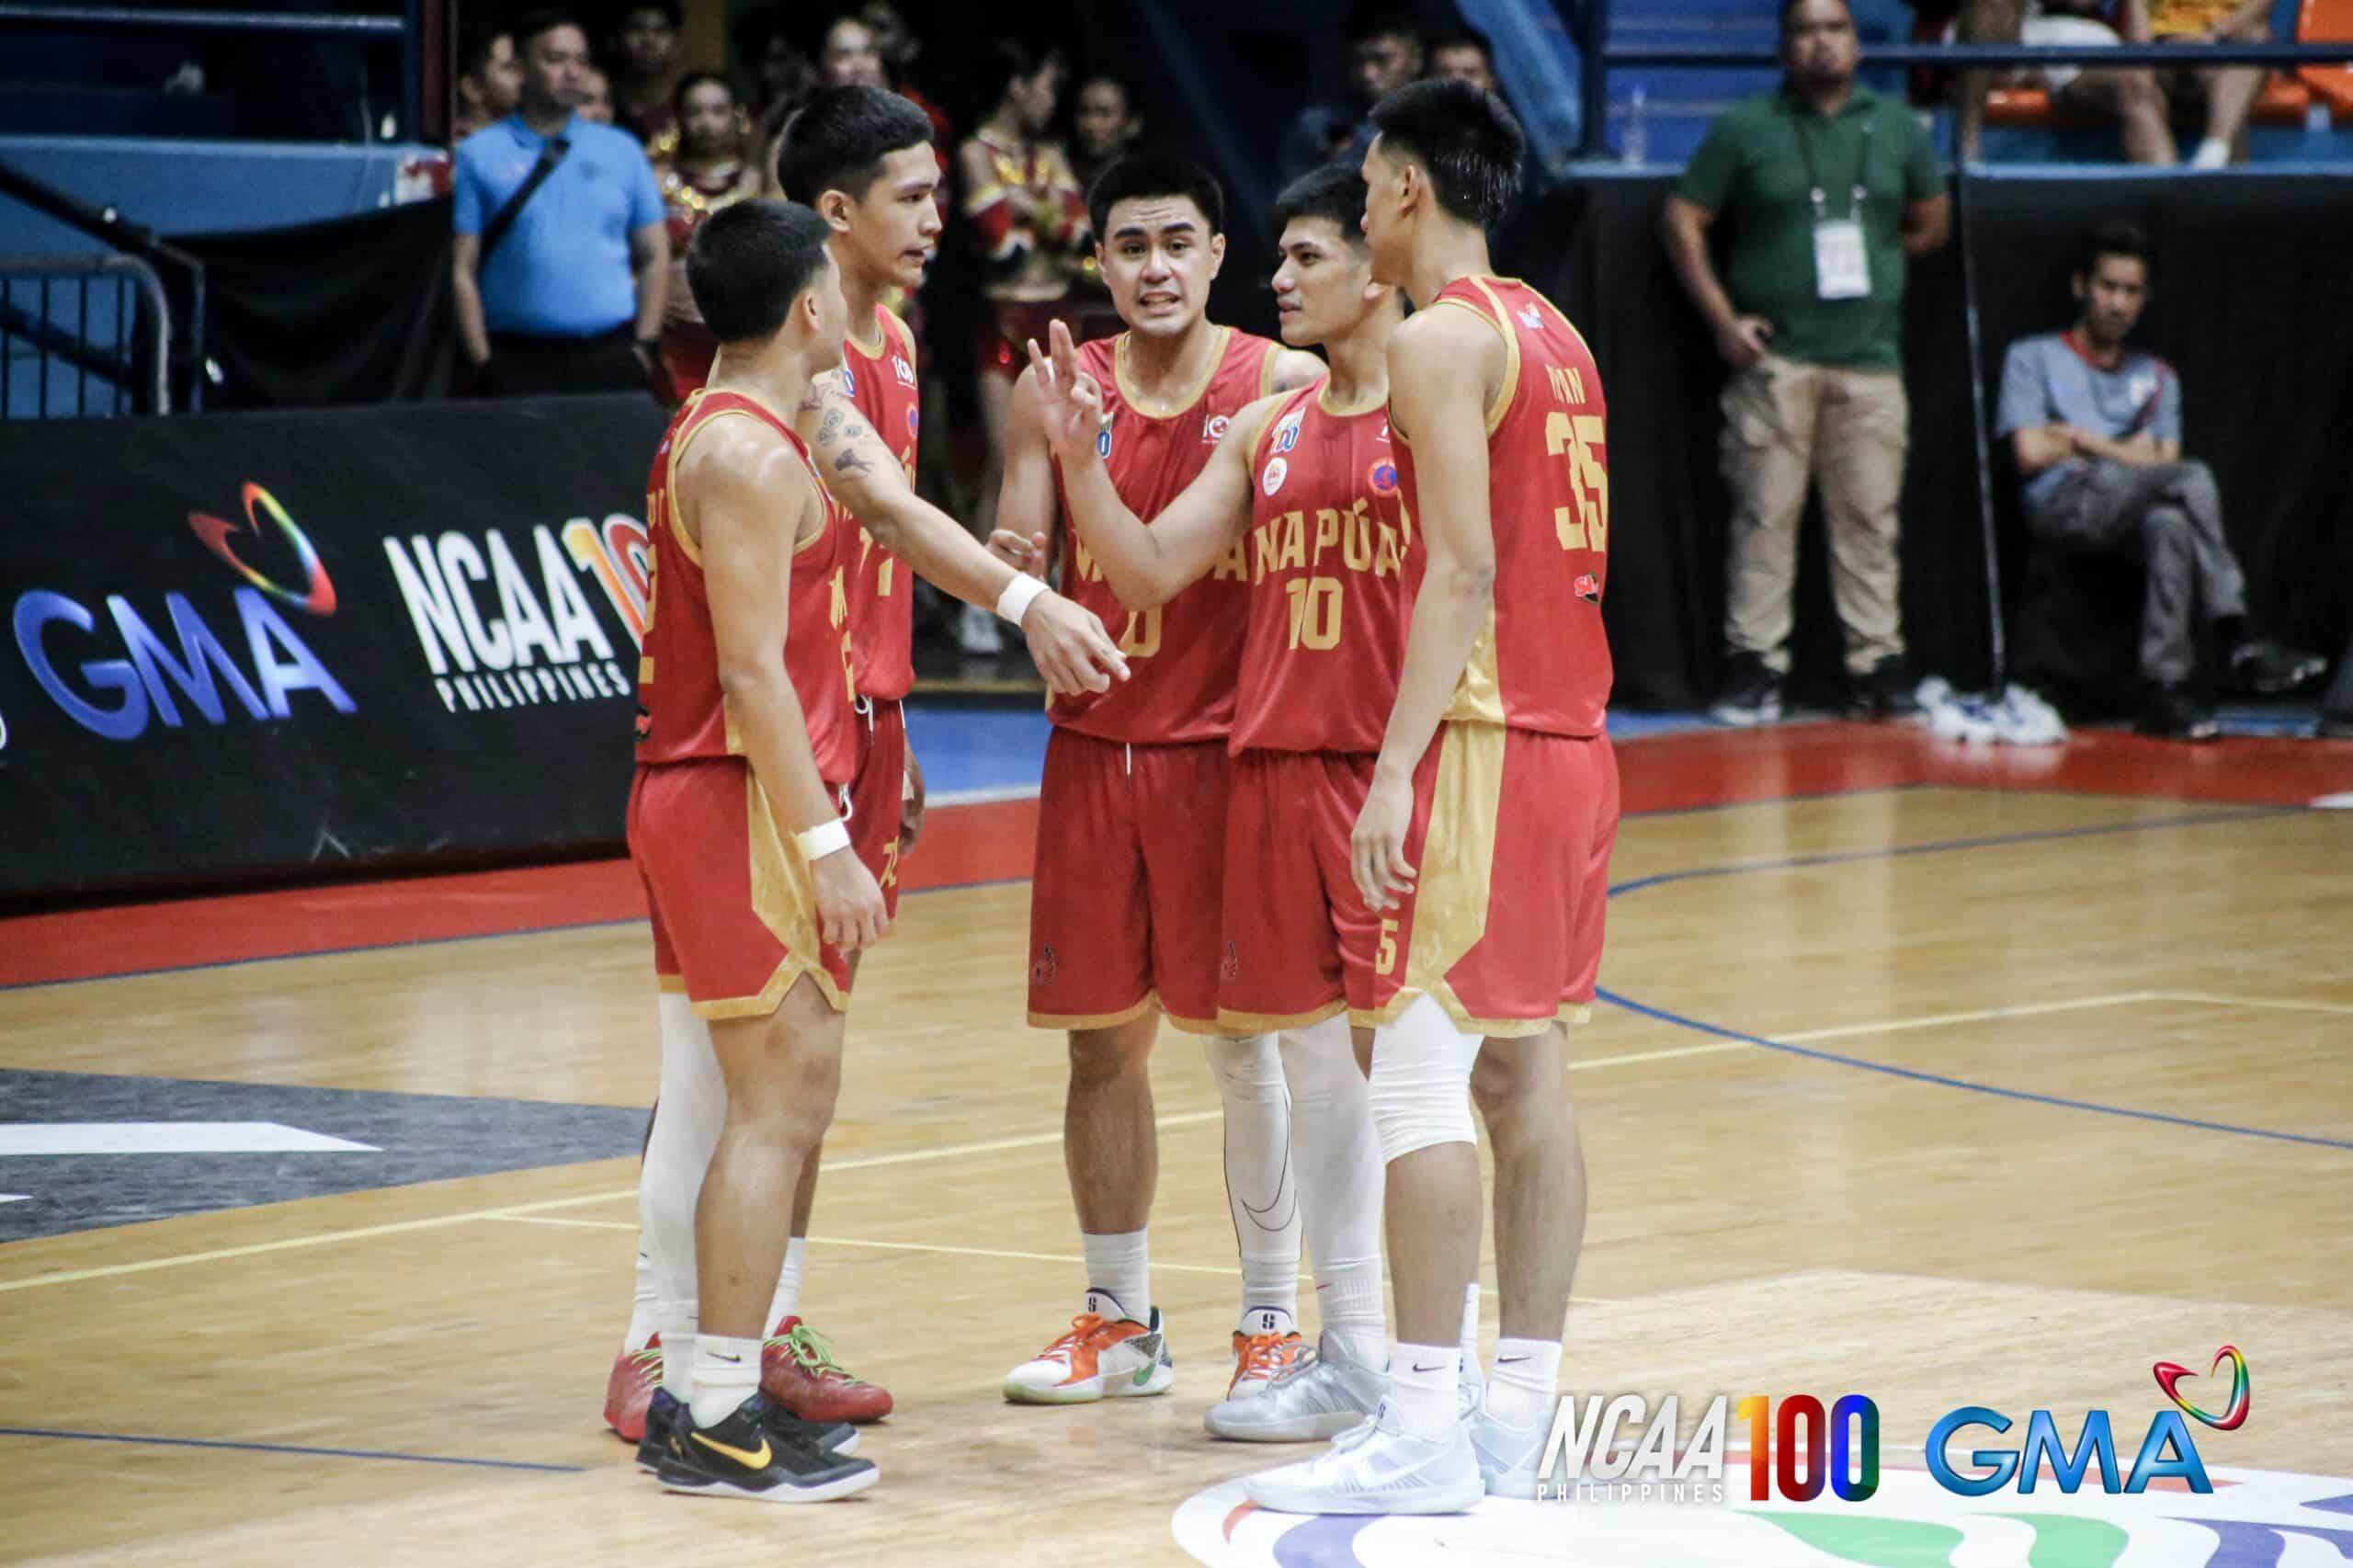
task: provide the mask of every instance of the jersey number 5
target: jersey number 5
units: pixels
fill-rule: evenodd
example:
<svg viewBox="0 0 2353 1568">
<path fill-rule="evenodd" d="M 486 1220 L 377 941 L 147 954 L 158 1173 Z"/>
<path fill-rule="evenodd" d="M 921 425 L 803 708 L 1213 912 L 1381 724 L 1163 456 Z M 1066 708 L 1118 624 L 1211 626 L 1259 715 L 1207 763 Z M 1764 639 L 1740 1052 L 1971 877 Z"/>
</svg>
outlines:
<svg viewBox="0 0 2353 1568">
<path fill-rule="evenodd" d="M 1574 505 L 1554 507 L 1553 517 L 1557 538 L 1563 550 L 1586 549 L 1606 553 L 1608 525 L 1608 485 L 1606 463 L 1597 449 L 1604 443 L 1604 420 L 1599 415 L 1572 415 L 1556 409 L 1547 414 L 1545 428 L 1548 453 L 1569 456 L 1570 493 Z"/>
</svg>

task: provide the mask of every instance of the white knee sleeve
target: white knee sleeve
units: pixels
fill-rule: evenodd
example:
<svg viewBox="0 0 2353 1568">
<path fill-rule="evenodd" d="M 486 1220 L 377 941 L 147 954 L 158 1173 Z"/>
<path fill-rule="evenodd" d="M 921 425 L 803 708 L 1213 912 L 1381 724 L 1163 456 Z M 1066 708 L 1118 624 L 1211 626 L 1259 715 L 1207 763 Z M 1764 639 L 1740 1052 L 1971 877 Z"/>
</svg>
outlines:
<svg viewBox="0 0 2353 1568">
<path fill-rule="evenodd" d="M 1371 1314 L 1376 1324 L 1381 1317 L 1380 1268 L 1383 1164 L 1370 1109 L 1369 1084 L 1356 1059 L 1348 1021 L 1344 1016 L 1280 1034 L 1282 1063 L 1290 1096 L 1292 1139 L 1306 1240 L 1321 1290 L 1328 1295 L 1336 1287 L 1332 1277 L 1369 1264 Z M 1328 1323 L 1334 1303 L 1324 1299 L 1322 1305 Z"/>
<path fill-rule="evenodd" d="M 1384 1163 L 1442 1142 L 1476 1142 L 1469 1090 L 1470 1077 L 1483 1037 L 1461 1033 L 1437 1001 L 1425 994 L 1410 1005 L 1394 1023 L 1376 1028 L 1369 1095 Z"/>
<path fill-rule="evenodd" d="M 1245 1306 L 1295 1308 L 1302 1224 L 1291 1159 L 1290 1108 L 1281 1057 L 1274 1036 L 1238 1039 L 1204 1038 L 1205 1053 L 1218 1084 L 1224 1117 L 1224 1173 L 1245 1280 Z"/>
<path fill-rule="evenodd" d="M 659 1099 L 641 1170 L 640 1202 L 642 1243 L 652 1262 L 657 1302 L 668 1304 L 692 1303 L 698 1298 L 695 1243 L 695 1213 L 700 1186 L 723 1129 L 728 1096 L 706 1022 L 694 1015 L 684 994 L 664 994 L 659 998 L 661 1056 Z"/>
</svg>

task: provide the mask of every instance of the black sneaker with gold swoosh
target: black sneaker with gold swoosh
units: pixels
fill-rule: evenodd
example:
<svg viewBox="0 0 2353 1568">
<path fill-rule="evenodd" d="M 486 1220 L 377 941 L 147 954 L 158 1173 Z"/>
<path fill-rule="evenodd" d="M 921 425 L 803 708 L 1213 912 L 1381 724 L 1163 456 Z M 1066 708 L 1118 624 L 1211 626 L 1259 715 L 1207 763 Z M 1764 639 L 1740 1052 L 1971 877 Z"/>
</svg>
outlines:
<svg viewBox="0 0 2353 1568">
<path fill-rule="evenodd" d="M 847 1459 L 857 1452 L 860 1440 L 858 1427 L 847 1422 L 817 1423 L 806 1421 L 769 1403 L 767 1419 L 771 1433 L 780 1437 L 802 1439 L 824 1452 Z M 686 1406 L 665 1389 L 655 1389 L 646 1412 L 644 1435 L 637 1449 L 636 1463 L 640 1469 L 657 1475 L 663 1460 L 670 1451 L 677 1418 Z"/>
<path fill-rule="evenodd" d="M 781 1435 L 772 1426 L 767 1403 L 756 1393 L 721 1422 L 708 1427 L 697 1426 L 689 1410 L 679 1410 L 670 1428 L 671 1441 L 656 1474 L 664 1489 L 683 1494 L 727 1496 L 781 1503 L 822 1503 L 862 1492 L 879 1481 L 879 1469 L 870 1460 L 829 1454 L 803 1437 Z"/>
</svg>

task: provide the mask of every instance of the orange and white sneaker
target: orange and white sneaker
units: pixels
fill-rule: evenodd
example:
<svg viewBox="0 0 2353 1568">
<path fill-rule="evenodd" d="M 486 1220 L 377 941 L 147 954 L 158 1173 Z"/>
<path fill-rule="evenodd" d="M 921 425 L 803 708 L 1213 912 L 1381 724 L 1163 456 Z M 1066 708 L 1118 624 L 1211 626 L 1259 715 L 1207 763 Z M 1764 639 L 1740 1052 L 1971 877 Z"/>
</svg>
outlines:
<svg viewBox="0 0 2353 1568">
<path fill-rule="evenodd" d="M 648 1408 L 662 1377 L 664 1360 L 658 1334 L 641 1350 L 622 1352 L 617 1358 L 608 1377 L 604 1413 L 605 1423 L 626 1442 L 638 1443 L 643 1439 Z"/>
<path fill-rule="evenodd" d="M 891 1413 L 894 1403 L 891 1393 L 851 1374 L 835 1360 L 830 1344 L 796 1314 L 782 1319 L 763 1346 L 761 1392 L 771 1401 L 802 1420 L 823 1424 L 847 1422 L 862 1424 L 879 1420 Z"/>
<path fill-rule="evenodd" d="M 1244 1312 L 1242 1324 L 1233 1332 L 1232 1343 L 1235 1359 L 1234 1370 L 1225 1397 L 1228 1401 L 1255 1395 L 1297 1362 L 1306 1347 L 1290 1312 L 1280 1309 L 1252 1308 Z"/>
<path fill-rule="evenodd" d="M 1174 1383 L 1174 1369 L 1161 1312 L 1152 1309 L 1148 1324 L 1130 1317 L 1116 1299 L 1102 1291 L 1089 1291 L 1086 1310 L 1073 1319 L 1071 1329 L 1050 1343 L 1039 1356 L 1010 1369 L 1003 1382 L 1004 1397 L 1014 1403 L 1050 1404 L 1090 1403 L 1108 1398 L 1161 1394 Z"/>
</svg>

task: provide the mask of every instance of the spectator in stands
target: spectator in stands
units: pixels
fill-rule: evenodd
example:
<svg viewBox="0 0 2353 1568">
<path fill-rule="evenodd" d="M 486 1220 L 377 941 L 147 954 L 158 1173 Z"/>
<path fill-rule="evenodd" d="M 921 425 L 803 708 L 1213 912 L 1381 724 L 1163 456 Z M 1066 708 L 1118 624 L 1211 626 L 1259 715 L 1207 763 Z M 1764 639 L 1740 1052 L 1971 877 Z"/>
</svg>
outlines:
<svg viewBox="0 0 2353 1568">
<path fill-rule="evenodd" d="M 609 75 L 592 64 L 584 74 L 583 94 L 577 111 L 581 119 L 590 123 L 610 126 L 616 123 L 616 113 Z"/>
<path fill-rule="evenodd" d="M 976 337 L 978 397 L 986 449 L 972 525 L 983 540 L 991 532 L 1002 472 L 1005 430 L 1015 381 L 1028 363 L 1026 343 L 1046 344 L 1052 321 L 1075 324 L 1069 262 L 1088 242 L 1085 195 L 1062 143 L 1051 137 L 1064 66 L 1059 54 L 1037 55 L 1017 40 L 1002 40 L 992 48 L 981 64 L 981 83 L 989 108 L 958 153 L 958 171 L 968 233 L 983 266 L 983 311 Z M 1002 647 L 993 617 L 984 611 L 959 620 L 960 642 L 968 654 L 991 655 Z"/>
<path fill-rule="evenodd" d="M 821 85 L 826 88 L 851 85 L 869 85 L 889 89 L 890 85 L 874 32 L 856 16 L 845 16 L 835 20 L 824 32 L 818 60 Z"/>
<path fill-rule="evenodd" d="M 1373 134 L 1368 115 L 1373 104 L 1391 91 L 1418 78 L 1423 73 L 1425 51 L 1422 35 L 1404 12 L 1373 11 L 1363 13 L 1350 33 L 1350 97 L 1344 101 L 1310 105 L 1301 112 L 1286 137 L 1279 158 L 1285 184 L 1325 164 L 1359 164 Z"/>
<path fill-rule="evenodd" d="M 2040 87 L 2055 109 L 2118 119 L 2127 160 L 2139 164 L 2166 165 L 2175 163 L 2178 154 L 2155 74 L 2148 69 L 2052 65 L 1994 73 L 1976 71 L 1962 74 L 1959 142 L 1961 158 L 1973 163 L 1981 157 L 1985 93 L 1991 85 Z M 1969 0 L 1945 36 L 1966 42 L 2109 47 L 2120 41 L 2103 0 Z M 2129 10 L 2145 0 L 2124 0 Z"/>
<path fill-rule="evenodd" d="M 1072 119 L 1071 162 L 1081 190 L 1089 189 L 1102 172 L 1135 146 L 1142 131 L 1142 118 L 1133 110 L 1127 85 L 1117 77 L 1100 74 L 1086 80 L 1078 90 Z M 1123 325 L 1101 279 L 1092 244 L 1084 244 L 1070 260 L 1079 319 L 1074 330 L 1083 342 L 1120 332 Z"/>
<path fill-rule="evenodd" d="M 1465 81 L 1487 92 L 1499 92 L 1493 68 L 1492 52 L 1484 37 L 1467 28 L 1441 39 L 1429 51 L 1429 74 L 1433 78 Z"/>
<path fill-rule="evenodd" d="M 770 146 L 784 119 L 816 89 L 817 73 L 812 51 L 798 34 L 788 13 L 779 5 L 767 5 L 745 13 L 736 24 L 733 37 L 738 62 L 747 67 L 753 85 L 751 107 L 759 145 Z"/>
<path fill-rule="evenodd" d="M 2205 132 L 2188 162 L 2192 168 L 2219 168 L 2245 154 L 2245 120 L 2269 74 L 2264 66 L 2203 67 L 2185 65 L 2159 70 L 2156 81 L 2175 105 L 2204 108 Z M 2127 0 L 2127 34 L 2135 40 L 2190 46 L 2208 43 L 2268 41 L 2273 0 Z"/>
<path fill-rule="evenodd" d="M 2152 248 L 2145 234 L 2134 224 L 2114 222 L 2086 236 L 2071 279 L 2078 314 L 2070 330 L 2019 339 L 2006 353 L 1995 429 L 2007 441 L 2025 485 L 2023 510 L 2035 540 L 2065 551 L 2139 554 L 2147 576 L 2138 657 L 2146 689 L 2140 727 L 2144 733 L 2182 739 L 2209 740 L 2220 732 L 2212 710 L 2194 687 L 2197 616 L 2207 619 L 2234 687 L 2264 693 L 2289 691 L 2320 675 L 2325 660 L 2249 633 L 2242 573 L 2223 530 L 2218 488 L 2206 463 L 2181 460 L 2181 390 L 2167 362 L 2125 343 L 2150 297 Z"/>
<path fill-rule="evenodd" d="M 452 147 L 475 132 L 514 112 L 520 97 L 522 72 L 510 32 L 483 33 L 471 38 L 461 52 L 450 135 Z"/>
<path fill-rule="evenodd" d="M 617 123 L 644 144 L 652 156 L 667 156 L 676 147 L 676 124 L 673 108 L 677 74 L 678 35 L 683 15 L 678 0 L 631 0 L 621 13 L 611 51 Z"/>
<path fill-rule="evenodd" d="M 469 138 L 457 151 L 454 191 L 453 293 L 462 348 L 479 391 L 494 395 L 644 388 L 652 376 L 665 306 L 669 260 L 661 197 L 642 149 L 625 131 L 582 121 L 576 112 L 589 54 L 585 31 L 563 14 L 541 11 L 517 23 L 514 32 L 525 68 L 518 112 Z"/>
<path fill-rule="evenodd" d="M 858 9 L 858 16 L 869 30 L 892 89 L 922 109 L 932 123 L 935 144 L 946 148 L 953 145 L 953 124 L 942 109 L 916 87 L 913 79 L 914 65 L 923 51 L 920 39 L 908 25 L 899 6 L 891 0 L 870 0 Z"/>
<path fill-rule="evenodd" d="M 716 73 L 697 72 L 681 78 L 673 107 L 678 131 L 676 153 L 654 165 L 665 210 L 672 267 L 661 338 L 662 378 L 658 391 L 673 404 L 705 384 L 718 346 L 693 300 L 685 277 L 685 257 L 694 233 L 711 212 L 760 192 L 764 174 L 745 154 L 749 126 L 732 85 Z"/>
<path fill-rule="evenodd" d="M 1899 337 L 1907 264 L 1943 245 L 1949 228 L 1949 200 L 1926 132 L 1907 108 L 1855 83 L 1858 40 L 1845 0 L 1785 0 L 1781 19 L 1782 86 L 1741 102 L 1714 122 L 1665 206 L 1661 224 L 1670 260 L 1733 372 L 1723 393 L 1722 469 L 1733 498 L 1726 624 L 1731 679 L 1714 711 L 1720 721 L 1743 725 L 1779 718 L 1789 662 L 1799 525 L 1811 482 L 1821 483 L 1853 709 L 1859 713 L 1896 716 L 1917 707 L 1899 619 L 1898 512 L 1909 433 Z M 1721 280 L 1709 251 L 1710 230 L 1724 219 L 1727 266 Z"/>
</svg>

